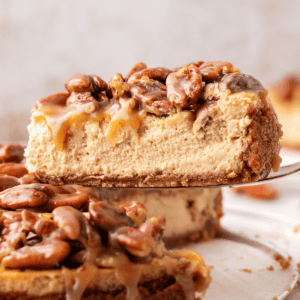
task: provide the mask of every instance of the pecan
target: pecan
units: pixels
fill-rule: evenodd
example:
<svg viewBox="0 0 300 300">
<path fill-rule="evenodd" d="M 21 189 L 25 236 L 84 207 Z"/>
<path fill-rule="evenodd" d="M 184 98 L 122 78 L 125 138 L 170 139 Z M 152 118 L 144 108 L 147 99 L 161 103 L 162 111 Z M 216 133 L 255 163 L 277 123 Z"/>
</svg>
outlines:
<svg viewBox="0 0 300 300">
<path fill-rule="evenodd" d="M 139 228 L 140 231 L 146 233 L 150 235 L 156 240 L 160 239 L 164 230 L 165 230 L 166 222 L 166 221 L 165 217 L 161 217 L 154 217 L 149 220 L 141 225 Z"/>
<path fill-rule="evenodd" d="M 146 221 L 146 210 L 144 205 L 138 202 L 134 201 L 135 202 L 127 203 L 127 202 L 120 205 L 120 207 L 124 208 L 126 212 L 126 215 L 131 219 L 138 225 L 140 225 Z"/>
<path fill-rule="evenodd" d="M 36 177 L 35 175 L 31 174 L 27 174 L 22 177 L 18 179 L 18 183 L 21 185 L 36 183 L 40 183 L 40 182 Z"/>
<path fill-rule="evenodd" d="M 129 71 L 125 78 L 125 81 L 129 81 L 127 80 L 134 74 L 147 68 L 147 65 L 145 63 L 141 62 L 136 64 L 135 64 L 133 68 Z"/>
<path fill-rule="evenodd" d="M 59 266 L 62 261 L 67 257 L 71 250 L 70 245 L 66 242 L 58 240 L 48 240 L 39 243 L 33 246 L 27 246 L 23 247 L 18 250 L 13 252 L 8 256 L 3 259 L 2 263 L 5 268 L 12 269 L 24 269 L 28 268 L 33 269 L 47 269 Z"/>
<path fill-rule="evenodd" d="M 81 213 L 77 210 L 72 207 L 69 207 L 58 207 L 53 211 L 54 221 L 60 229 L 62 229 L 69 239 L 81 241 L 83 245 L 91 247 L 96 247 L 101 245 L 101 237 L 99 233 L 93 228 L 86 217 Z"/>
<path fill-rule="evenodd" d="M 221 83 L 225 83 L 232 93 L 236 93 L 244 91 L 248 91 L 257 93 L 262 97 L 266 97 L 266 96 L 268 92 L 262 85 L 258 80 L 249 75 L 238 73 L 232 73 L 226 75 L 222 78 Z"/>
<path fill-rule="evenodd" d="M 7 162 L 19 162 L 24 158 L 23 153 L 24 155 L 24 147 L 18 144 L 10 144 L 4 145 L 0 144 L 0 163 Z"/>
<path fill-rule="evenodd" d="M 114 98 L 117 100 L 122 97 L 129 97 L 130 95 L 129 93 L 131 85 L 127 83 L 123 77 L 120 73 L 117 73 L 110 79 L 109 84 L 109 88 Z"/>
<path fill-rule="evenodd" d="M 3 208 L 17 209 L 26 208 L 31 208 L 43 206 L 47 203 L 49 199 L 46 193 L 31 187 L 31 185 L 20 185 L 6 190 L 0 193 L 0 206 Z"/>
<path fill-rule="evenodd" d="M 180 67 L 178 67 L 174 69 L 173 68 L 173 72 L 177 72 L 178 71 L 182 68 L 184 67 L 188 67 L 192 65 L 193 65 L 199 68 L 204 62 L 205 61 L 198 61 L 194 62 L 184 65 Z"/>
<path fill-rule="evenodd" d="M 19 178 L 27 174 L 28 172 L 26 168 L 20 164 L 9 162 L 11 163 L 6 163 L 0 164 L 0 174 L 5 174 L 11 176 L 13 176 Z"/>
<path fill-rule="evenodd" d="M 148 221 L 142 224 L 138 229 L 126 226 L 118 228 L 115 233 L 111 234 L 111 239 L 117 241 L 120 245 L 124 246 L 127 251 L 136 256 L 140 257 L 144 257 L 148 256 L 155 246 L 157 242 L 161 239 L 162 233 L 165 228 L 165 217 L 159 217 L 157 218 L 152 218 Z"/>
<path fill-rule="evenodd" d="M 4 175 L 0 175 L 0 192 L 1 192 L 9 188 L 11 188 L 19 184 L 17 178 L 13 176 Z"/>
<path fill-rule="evenodd" d="M 144 107 L 149 111 L 158 115 L 164 114 L 168 114 L 174 110 L 174 106 L 167 97 L 167 91 L 165 85 L 158 81 L 152 80 L 145 76 L 141 80 L 134 83 L 131 88 L 130 91 L 133 97 L 140 102 L 141 102 Z"/>
<path fill-rule="evenodd" d="M 35 232 L 38 236 L 42 237 L 46 237 L 50 236 L 53 231 L 58 228 L 57 227 L 56 225 L 53 221 L 41 218 L 38 217 L 35 213 L 27 211 L 28 210 L 23 210 L 22 213 L 22 220 L 24 225 L 28 227 L 31 231 Z"/>
<path fill-rule="evenodd" d="M 84 93 L 88 92 L 89 93 L 104 91 L 106 90 L 108 86 L 99 76 L 93 75 L 75 74 L 71 79 L 66 82 L 65 87 L 67 92 Z"/>
<path fill-rule="evenodd" d="M 228 62 L 218 61 L 217 62 L 207 61 L 200 66 L 200 70 L 202 77 L 202 78 L 206 83 L 216 81 L 214 80 L 219 80 L 220 78 L 223 74 L 232 73 L 234 69 L 232 64 Z"/>
<path fill-rule="evenodd" d="M 100 228 L 106 232 L 115 230 L 117 228 L 123 226 L 133 226 L 134 224 L 132 220 L 127 216 L 126 216 L 125 212 L 119 212 L 114 209 L 103 202 L 101 201 L 100 201 L 96 203 L 94 202 L 90 202 L 89 207 L 89 211 L 91 220 Z"/>
<path fill-rule="evenodd" d="M 202 89 L 202 78 L 199 70 L 200 69 L 193 65 L 182 68 L 176 72 L 169 74 L 166 80 L 167 92 L 168 97 L 171 102 L 177 107 L 182 108 L 193 108 L 199 99 L 201 95 Z"/>
<path fill-rule="evenodd" d="M 152 68 L 144 69 L 141 71 L 137 72 L 130 76 L 130 77 L 128 80 L 128 82 L 132 83 L 143 78 L 143 77 L 147 77 L 153 80 L 156 80 L 164 83 L 167 77 L 172 71 L 168 69 L 161 67 L 157 67 L 159 68 Z"/>
<path fill-rule="evenodd" d="M 87 207 L 89 201 L 89 197 L 87 194 L 81 193 L 76 193 L 72 194 L 55 194 L 54 196 L 50 197 L 48 202 L 46 205 L 41 208 L 41 210 L 47 212 L 51 212 L 56 208 L 62 206 L 72 206 L 73 208 L 80 209 Z"/>
<path fill-rule="evenodd" d="M 112 239 L 117 241 L 120 245 L 124 246 L 127 251 L 132 254 L 139 257 L 145 257 L 149 255 L 155 245 L 155 241 L 152 236 L 147 233 L 143 232 L 138 229 L 126 226 L 119 228 L 116 232 L 112 234 Z"/>
<path fill-rule="evenodd" d="M 56 93 L 58 94 L 51 95 L 45 98 L 39 99 L 36 103 L 34 108 L 37 109 L 45 105 L 53 105 L 62 106 L 66 105 L 67 101 L 70 96 L 70 93 Z"/>
</svg>

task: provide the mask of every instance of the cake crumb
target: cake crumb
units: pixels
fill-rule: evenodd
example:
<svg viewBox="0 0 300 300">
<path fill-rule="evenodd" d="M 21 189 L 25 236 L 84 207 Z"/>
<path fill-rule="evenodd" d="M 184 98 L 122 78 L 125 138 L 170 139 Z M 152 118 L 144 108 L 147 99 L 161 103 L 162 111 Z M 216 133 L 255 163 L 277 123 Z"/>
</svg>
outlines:
<svg viewBox="0 0 300 300">
<path fill-rule="evenodd" d="M 243 269 L 239 270 L 247 273 L 252 273 L 252 270 L 248 269 Z"/>
<path fill-rule="evenodd" d="M 300 274 L 300 262 L 297 263 L 298 271 Z"/>
<path fill-rule="evenodd" d="M 290 265 L 290 260 L 293 258 L 290 256 L 286 259 L 285 259 L 279 254 L 275 253 L 273 256 L 273 257 L 280 265 L 282 269 L 282 270 L 286 270 Z"/>
<path fill-rule="evenodd" d="M 272 185 L 268 184 L 260 184 L 262 185 L 248 186 L 240 187 L 236 187 L 232 189 L 234 193 L 241 194 L 260 200 L 271 200 L 277 198 L 279 194 L 279 190 Z"/>
<path fill-rule="evenodd" d="M 267 270 L 272 271 L 274 270 L 274 268 L 272 265 L 268 267 L 267 266 Z"/>
<path fill-rule="evenodd" d="M 293 233 L 298 233 L 300 230 L 300 225 L 296 225 L 293 230 L 295 232 Z"/>
<path fill-rule="evenodd" d="M 273 297 L 273 300 L 278 300 L 278 298 L 277 297 Z"/>
</svg>

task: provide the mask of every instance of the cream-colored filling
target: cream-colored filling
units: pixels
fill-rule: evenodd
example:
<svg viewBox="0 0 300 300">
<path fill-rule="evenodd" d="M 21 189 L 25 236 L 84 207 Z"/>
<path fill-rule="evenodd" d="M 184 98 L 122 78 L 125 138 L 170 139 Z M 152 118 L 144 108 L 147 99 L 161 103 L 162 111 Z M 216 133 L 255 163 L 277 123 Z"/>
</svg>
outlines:
<svg viewBox="0 0 300 300">
<path fill-rule="evenodd" d="M 128 126 L 118 128 L 122 138 L 115 146 L 110 145 L 107 135 L 111 121 L 109 117 L 99 122 L 86 121 L 79 125 L 69 138 L 65 149 L 58 151 L 54 143 L 51 131 L 44 119 L 33 120 L 29 127 L 30 139 L 26 152 L 27 160 L 27 167 L 30 172 L 43 172 L 51 176 L 86 175 L 101 175 L 109 177 L 121 177 L 142 176 L 161 173 L 168 175 L 187 175 L 191 176 L 208 173 L 214 174 L 229 173 L 233 176 L 241 170 L 243 166 L 242 155 L 245 151 L 250 141 L 246 138 L 246 130 L 252 121 L 247 114 L 250 106 L 261 107 L 262 103 L 257 94 L 244 92 L 236 94 L 223 93 L 221 99 L 214 104 L 216 111 L 210 123 L 202 128 L 194 117 L 194 113 L 190 111 L 185 111 L 161 118 L 153 115 L 147 115 L 141 122 L 138 132 L 138 140 L 134 131 Z"/>
<path fill-rule="evenodd" d="M 151 190 L 123 189 L 103 189 L 103 199 L 107 199 L 114 205 L 119 205 L 125 202 L 137 201 L 145 205 L 147 213 L 147 218 L 151 218 L 157 216 L 165 216 L 167 221 L 164 233 L 164 238 L 170 238 L 186 234 L 197 230 L 200 231 L 206 229 L 206 221 L 210 219 L 217 219 L 217 213 L 214 207 L 215 205 L 215 201 L 220 190 L 219 188 L 211 189 L 192 188 L 194 189 L 174 190 L 167 189 L 155 190 Z"/>
</svg>

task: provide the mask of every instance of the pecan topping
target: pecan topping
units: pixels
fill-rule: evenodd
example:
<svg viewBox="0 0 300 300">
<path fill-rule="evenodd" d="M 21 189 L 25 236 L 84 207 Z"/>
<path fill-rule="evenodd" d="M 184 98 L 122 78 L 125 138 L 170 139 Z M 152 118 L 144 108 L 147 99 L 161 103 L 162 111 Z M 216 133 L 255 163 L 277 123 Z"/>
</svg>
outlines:
<svg viewBox="0 0 300 300">
<path fill-rule="evenodd" d="M 124 226 L 131 226 L 134 224 L 132 220 L 127 216 L 126 215 L 124 211 L 118 211 L 109 206 L 103 202 L 100 201 L 96 203 L 92 202 L 89 205 L 89 211 L 91 220 L 100 228 L 105 231 L 113 230 L 119 227 Z"/>
<path fill-rule="evenodd" d="M 0 174 L 5 174 L 11 176 L 17 177 L 18 178 L 22 177 L 28 173 L 27 169 L 23 166 L 21 164 L 15 163 L 9 162 L 11 163 L 6 163 L 0 164 Z"/>
<path fill-rule="evenodd" d="M 138 202 L 134 201 L 135 202 L 127 203 L 127 202 L 120 205 L 120 207 L 124 208 L 126 212 L 126 215 L 131 219 L 138 225 L 140 225 L 146 221 L 146 210 L 144 205 Z"/>
<path fill-rule="evenodd" d="M 147 77 L 153 80 L 156 80 L 164 83 L 167 77 L 172 71 L 168 69 L 161 67 L 157 67 L 159 68 L 152 68 L 144 69 L 141 71 L 133 74 L 128 80 L 128 82 L 132 83 L 143 78 L 143 77 Z"/>
<path fill-rule="evenodd" d="M 266 96 L 268 92 L 267 91 L 258 80 L 249 75 L 247 75 L 239 73 L 232 73 L 226 75 L 222 78 L 221 83 L 225 83 L 227 86 L 232 92 L 232 93 L 236 93 L 244 91 L 248 91 L 258 93 L 262 98 L 262 96 Z"/>
<path fill-rule="evenodd" d="M 234 71 L 233 65 L 232 64 L 228 62 L 218 61 L 217 62 L 207 61 L 200 66 L 200 71 L 202 75 L 203 80 L 207 83 L 209 82 L 218 81 L 224 74 L 231 73 Z"/>
<path fill-rule="evenodd" d="M 31 184 L 22 184 L 6 190 L 0 193 L 0 206 L 3 208 L 17 209 L 32 208 L 42 211 L 46 212 L 50 212 L 56 207 L 69 205 L 79 209 L 87 207 L 89 200 L 89 195 L 85 193 L 78 192 L 73 188 L 69 186 L 55 186 L 48 184 L 33 183 Z"/>
<path fill-rule="evenodd" d="M 54 221 L 58 226 L 59 228 L 63 230 L 67 237 L 73 240 L 78 240 L 82 242 L 85 246 L 96 247 L 101 245 L 101 237 L 99 233 L 93 228 L 86 217 L 81 213 L 77 210 L 72 207 L 65 206 L 67 207 L 58 207 L 53 211 Z"/>
<path fill-rule="evenodd" d="M 49 199 L 47 194 L 33 187 L 29 187 L 28 185 L 23 185 L 25 186 L 19 185 L 21 186 L 16 186 L 10 189 L 8 189 L 0 193 L 0 206 L 3 208 L 15 209 L 26 208 L 31 208 L 43 206 L 47 203 Z"/>
<path fill-rule="evenodd" d="M 125 78 L 125 81 L 129 81 L 127 80 L 134 74 L 147 68 L 147 65 L 144 63 L 140 62 L 140 63 L 135 64 L 133 68 L 129 71 Z"/>
<path fill-rule="evenodd" d="M 145 108 L 151 112 L 160 115 L 167 114 L 174 110 L 174 107 L 167 97 L 167 93 L 166 86 L 160 82 L 149 78 L 145 76 L 141 80 L 134 83 L 131 88 L 130 91 L 134 99 L 140 101 Z"/>
<path fill-rule="evenodd" d="M 44 241 L 32 246 L 23 247 L 13 252 L 8 256 L 3 259 L 2 263 L 6 268 L 13 269 L 24 269 L 28 268 L 35 269 L 47 269 L 59 266 L 59 265 L 69 254 L 71 249 L 70 245 L 66 242 L 59 240 L 50 240 L 48 241 Z"/>
<path fill-rule="evenodd" d="M 182 68 L 185 67 L 185 68 L 190 66 L 193 65 L 199 68 L 204 62 L 205 61 L 198 61 L 194 62 L 184 65 L 180 67 L 178 67 L 174 69 L 173 68 L 173 72 L 177 72 L 178 71 Z"/>
<path fill-rule="evenodd" d="M 108 88 L 107 83 L 106 83 L 98 76 L 94 75 L 90 75 L 76 74 L 76 75 L 66 82 L 65 87 L 67 92 L 84 93 L 92 93 L 97 92 L 104 91 Z"/>
<path fill-rule="evenodd" d="M 1 192 L 9 188 L 11 188 L 19 184 L 17 178 L 13 176 L 4 175 L 0 175 L 0 192 Z"/>
<path fill-rule="evenodd" d="M 123 77 L 120 73 L 116 73 L 110 80 L 109 83 L 109 87 L 112 93 L 113 97 L 117 100 L 121 97 L 128 96 L 126 97 L 130 96 L 129 91 L 130 91 L 130 87 L 131 85 L 127 83 Z"/>
<path fill-rule="evenodd" d="M 15 162 L 19 162 L 24 158 L 23 153 L 24 155 L 24 147 L 18 144 L 10 144 L 4 145 L 0 144 L 0 163 Z"/>
<path fill-rule="evenodd" d="M 177 107 L 182 108 L 191 108 L 195 106 L 201 95 L 202 89 L 202 78 L 199 70 L 200 69 L 193 65 L 182 68 L 176 72 L 169 74 L 166 81 L 168 96 L 169 100 Z"/>
</svg>

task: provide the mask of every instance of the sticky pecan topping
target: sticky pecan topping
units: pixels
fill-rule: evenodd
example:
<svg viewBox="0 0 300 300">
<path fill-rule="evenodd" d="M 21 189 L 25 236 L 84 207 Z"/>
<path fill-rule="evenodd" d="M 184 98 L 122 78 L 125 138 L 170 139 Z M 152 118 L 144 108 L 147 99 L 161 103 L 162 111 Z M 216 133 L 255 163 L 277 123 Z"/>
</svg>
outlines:
<svg viewBox="0 0 300 300">
<path fill-rule="evenodd" d="M 143 69 L 142 71 L 134 73 L 128 80 L 129 83 L 132 83 L 143 78 L 143 77 L 147 77 L 150 79 L 162 82 L 164 84 L 167 77 L 172 71 L 168 69 L 160 67 L 157 68 L 153 68 Z"/>
<path fill-rule="evenodd" d="M 109 89 L 110 89 L 113 96 L 116 100 L 119 100 L 121 96 L 122 97 L 129 97 L 130 95 L 129 93 L 131 85 L 127 83 L 123 77 L 120 73 L 117 73 L 110 79 L 109 84 Z"/>
<path fill-rule="evenodd" d="M 89 217 L 71 206 L 62 206 L 55 209 L 52 214 L 40 214 L 26 210 L 14 212 L 4 212 L 1 217 L 0 261 L 3 267 L 10 269 L 50 269 L 59 267 L 65 263 L 72 267 L 72 262 L 76 268 L 80 263 L 88 262 L 96 265 L 97 257 L 109 253 L 113 255 L 123 251 L 130 259 L 151 257 L 156 255 L 155 248 L 160 241 L 165 225 L 165 217 L 153 218 L 145 222 L 145 208 L 139 203 L 128 203 L 114 208 L 102 202 L 90 202 Z"/>
<path fill-rule="evenodd" d="M 135 64 L 133 68 L 129 71 L 125 78 L 125 81 L 129 81 L 127 80 L 134 74 L 147 68 L 147 65 L 145 63 L 141 62 L 136 64 Z"/>
<path fill-rule="evenodd" d="M 202 90 L 202 77 L 199 69 L 194 65 L 189 65 L 191 66 L 181 68 L 176 72 L 169 74 L 166 81 L 167 91 L 167 95 L 171 103 L 175 106 L 181 108 L 194 108 L 200 98 Z"/>
<path fill-rule="evenodd" d="M 232 64 L 228 62 L 218 61 L 217 62 L 207 61 L 200 66 L 200 71 L 202 75 L 203 80 L 207 83 L 209 83 L 215 81 L 219 81 L 224 74 L 231 73 L 234 71 L 233 65 Z"/>
</svg>

